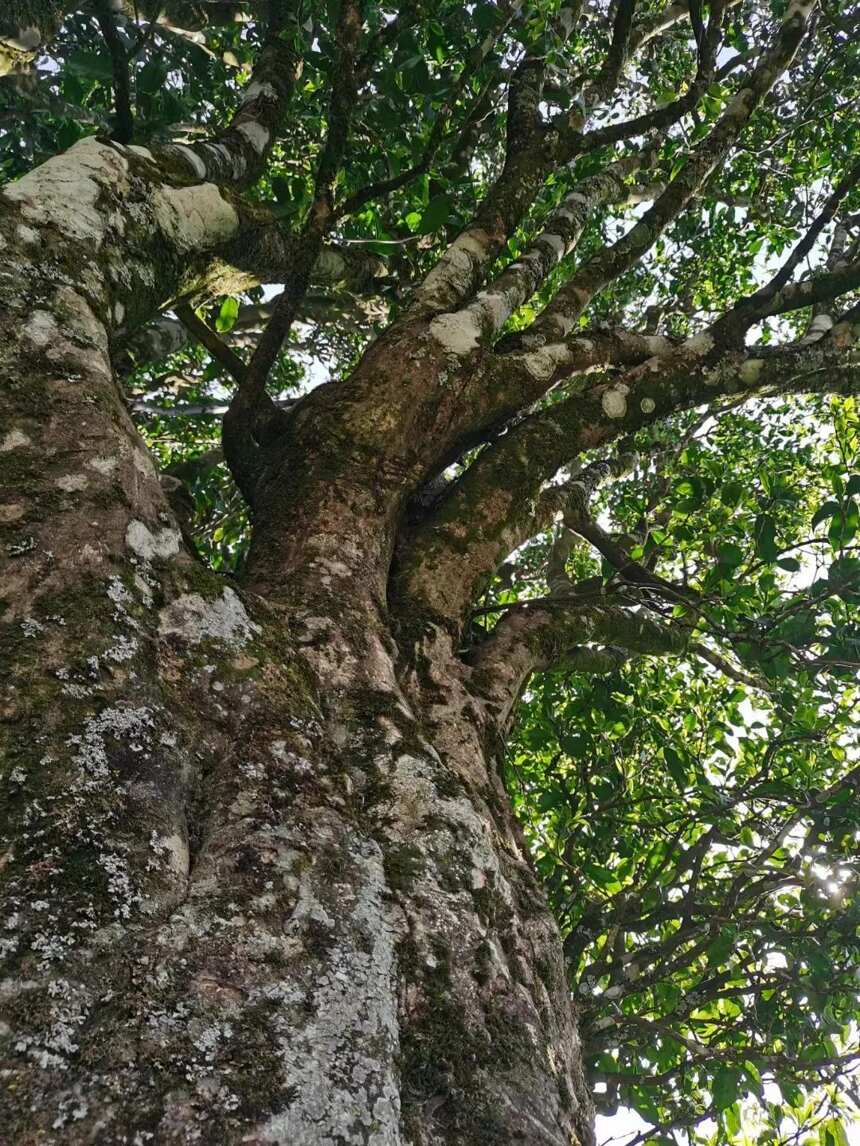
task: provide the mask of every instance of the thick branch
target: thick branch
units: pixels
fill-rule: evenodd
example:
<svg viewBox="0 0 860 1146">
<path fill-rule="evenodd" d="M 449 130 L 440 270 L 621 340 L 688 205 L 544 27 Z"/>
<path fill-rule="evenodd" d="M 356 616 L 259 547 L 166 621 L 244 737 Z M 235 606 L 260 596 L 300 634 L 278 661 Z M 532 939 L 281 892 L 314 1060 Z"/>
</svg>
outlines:
<svg viewBox="0 0 860 1146">
<path fill-rule="evenodd" d="M 595 643 L 604 651 L 608 648 L 624 650 L 614 658 L 618 664 L 630 654 L 677 655 L 685 650 L 689 639 L 687 629 L 660 622 L 641 611 L 636 612 L 590 601 L 587 605 L 563 604 L 551 607 L 524 605 L 510 612 L 499 622 L 491 635 L 472 654 L 475 687 L 486 696 L 499 720 L 504 724 L 529 676 L 535 671 L 558 670 L 577 671 L 577 663 L 584 663 L 580 655 L 584 645 Z"/>
<path fill-rule="evenodd" d="M 860 336 L 860 324 L 853 320 L 838 323 L 827 337 L 813 343 L 800 343 L 760 357 L 753 351 L 717 349 L 709 337 L 693 338 L 667 356 L 652 359 L 612 382 L 604 381 L 530 416 L 480 455 L 429 519 L 412 536 L 401 558 L 400 591 L 411 609 L 422 608 L 450 624 L 459 624 L 482 585 L 509 552 L 548 525 L 559 506 L 554 496 L 541 496 L 542 487 L 558 470 L 587 449 L 599 447 L 652 422 L 726 394 L 764 395 L 785 392 L 860 393 L 860 364 L 851 349 Z"/>
<path fill-rule="evenodd" d="M 515 311 L 526 302 L 558 262 L 573 251 L 590 217 L 598 207 L 612 201 L 622 201 L 629 192 L 624 180 L 650 159 L 649 152 L 629 155 L 610 164 L 569 193 L 549 216 L 542 231 L 525 253 L 507 267 L 469 306 L 458 312 L 441 315 L 431 324 L 431 331 L 442 341 L 452 338 L 461 349 L 465 340 L 472 339 L 476 344 L 492 340 Z"/>
<path fill-rule="evenodd" d="M 244 91 L 242 100 L 228 128 L 211 140 L 187 145 L 175 144 L 161 150 L 181 160 L 191 178 L 242 187 L 254 183 L 263 170 L 302 68 L 302 62 L 281 32 L 295 22 L 295 3 L 291 0 L 271 4 L 273 15 L 269 23 L 267 39 L 256 61 L 250 82 Z"/>
<path fill-rule="evenodd" d="M 557 134 L 547 134 L 547 127 L 539 119 L 538 107 L 547 59 L 527 54 L 512 83 L 505 164 L 502 171 L 479 208 L 472 222 L 451 244 L 414 294 L 411 309 L 413 315 L 440 313 L 455 309 L 471 297 L 529 206 L 548 173 L 574 157 L 579 151 L 578 140 L 568 147 L 566 155 L 559 154 Z M 570 35 L 577 22 L 582 5 L 580 0 L 562 10 L 568 19 L 559 20 L 558 35 L 562 41 Z"/>
</svg>

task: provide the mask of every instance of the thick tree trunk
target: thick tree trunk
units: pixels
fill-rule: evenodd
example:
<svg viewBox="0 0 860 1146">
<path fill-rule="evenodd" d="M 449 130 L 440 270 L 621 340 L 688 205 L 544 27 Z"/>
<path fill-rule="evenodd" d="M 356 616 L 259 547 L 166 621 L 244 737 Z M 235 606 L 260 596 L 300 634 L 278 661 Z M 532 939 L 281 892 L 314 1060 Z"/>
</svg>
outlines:
<svg viewBox="0 0 860 1146">
<path fill-rule="evenodd" d="M 590 1115 L 558 937 L 497 774 L 500 728 L 443 631 L 392 632 L 382 599 L 390 551 L 386 523 L 368 494 L 333 480 L 297 506 L 295 480 L 285 516 L 272 474 L 261 505 L 250 593 L 243 594 L 201 568 L 185 551 L 148 455 L 132 427 L 111 372 L 109 347 L 119 328 L 138 324 L 194 282 L 196 255 L 236 239 L 237 214 L 212 184 L 159 185 L 148 157 L 90 139 L 6 190 L 0 209 L 4 261 L 0 323 L 0 580 L 3 756 L 2 1111 L 3 1140 L 13 1143 L 277 1142 L 295 1144 L 569 1143 L 590 1138 Z M 374 368 L 404 369 L 396 348 L 381 346 Z"/>
</svg>

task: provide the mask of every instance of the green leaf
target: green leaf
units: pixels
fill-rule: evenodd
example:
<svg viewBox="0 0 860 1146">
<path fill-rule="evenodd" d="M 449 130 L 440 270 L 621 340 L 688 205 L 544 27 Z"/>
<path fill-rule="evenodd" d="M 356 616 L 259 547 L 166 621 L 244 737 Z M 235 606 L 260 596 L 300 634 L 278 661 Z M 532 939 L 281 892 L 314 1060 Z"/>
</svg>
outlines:
<svg viewBox="0 0 860 1146">
<path fill-rule="evenodd" d="M 667 765 L 670 774 L 681 789 L 685 788 L 688 781 L 688 772 L 686 764 L 680 754 L 670 745 L 665 745 L 663 749 L 663 755 Z"/>
<path fill-rule="evenodd" d="M 744 1072 L 757 1089 L 761 1087 L 762 1083 L 762 1076 L 756 1064 L 748 1059 L 743 1062 L 743 1068 Z"/>
<path fill-rule="evenodd" d="M 764 561 L 770 563 L 777 559 L 779 551 L 776 541 L 776 526 L 774 520 L 770 515 L 762 514 L 756 519 L 755 530 L 756 553 Z"/>
<path fill-rule="evenodd" d="M 833 516 L 828 532 L 828 538 L 833 548 L 837 549 L 843 547 L 851 541 L 860 527 L 860 509 L 855 501 L 846 502 Z"/>
<path fill-rule="evenodd" d="M 739 1097 L 740 1071 L 735 1068 L 724 1066 L 718 1066 L 714 1074 L 712 1088 L 714 1105 L 717 1111 L 722 1111 L 733 1105 Z"/>
<path fill-rule="evenodd" d="M 822 522 L 830 518 L 840 510 L 840 503 L 836 501 L 830 500 L 819 507 L 813 516 L 811 524 L 813 529 Z"/>
<path fill-rule="evenodd" d="M 735 1102 L 725 1108 L 722 1112 L 728 1134 L 733 1137 L 741 1131 L 741 1115 L 739 1102 Z"/>
<path fill-rule="evenodd" d="M 724 484 L 721 490 L 720 496 L 723 504 L 730 507 L 736 507 L 740 502 L 744 492 L 744 484 L 738 481 L 729 481 Z"/>
<path fill-rule="evenodd" d="M 716 940 L 709 945 L 706 951 L 706 957 L 709 966 L 720 966 L 732 951 L 735 943 L 735 932 L 728 928 L 722 928 Z"/>
<path fill-rule="evenodd" d="M 781 1094 L 789 1106 L 796 1109 L 803 1105 L 804 1099 L 803 1093 L 799 1086 L 791 1079 L 777 1075 L 777 1081 Z"/>
<path fill-rule="evenodd" d="M 838 1118 L 830 1118 L 821 1124 L 819 1128 L 819 1141 L 822 1146 L 848 1146 L 848 1136 L 843 1121 Z"/>
<path fill-rule="evenodd" d="M 717 552 L 718 564 L 728 569 L 734 568 L 740 565 L 744 559 L 744 555 L 742 550 L 738 545 L 728 542 L 720 545 Z"/>
<path fill-rule="evenodd" d="M 451 199 L 446 193 L 432 198 L 421 215 L 419 225 L 415 228 L 419 234 L 429 234 L 438 230 L 447 222 L 451 209 Z"/>
<path fill-rule="evenodd" d="M 238 299 L 228 296 L 223 301 L 216 319 L 216 331 L 223 333 L 229 332 L 234 326 L 238 316 L 239 308 L 239 304 Z"/>
</svg>

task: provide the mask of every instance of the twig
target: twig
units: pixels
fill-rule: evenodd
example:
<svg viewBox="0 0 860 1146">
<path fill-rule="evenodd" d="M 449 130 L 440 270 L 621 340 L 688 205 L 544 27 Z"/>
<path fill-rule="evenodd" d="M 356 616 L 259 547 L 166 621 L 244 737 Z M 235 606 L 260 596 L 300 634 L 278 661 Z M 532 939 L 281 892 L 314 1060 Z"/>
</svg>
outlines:
<svg viewBox="0 0 860 1146">
<path fill-rule="evenodd" d="M 184 302 L 175 306 L 175 312 L 182 323 L 189 331 L 229 373 L 238 385 L 242 385 L 247 375 L 247 366 L 217 335 L 196 313 L 190 304 Z"/>
</svg>

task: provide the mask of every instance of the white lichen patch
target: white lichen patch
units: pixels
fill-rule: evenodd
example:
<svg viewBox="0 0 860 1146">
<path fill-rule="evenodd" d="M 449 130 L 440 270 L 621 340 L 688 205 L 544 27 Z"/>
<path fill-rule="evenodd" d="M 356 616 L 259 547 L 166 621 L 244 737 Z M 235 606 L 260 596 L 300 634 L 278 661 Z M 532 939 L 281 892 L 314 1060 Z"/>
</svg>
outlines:
<svg viewBox="0 0 860 1146">
<path fill-rule="evenodd" d="M 20 223 L 16 228 L 16 235 L 20 242 L 26 245 L 31 246 L 38 245 L 40 241 L 39 233 L 35 229 Z"/>
<path fill-rule="evenodd" d="M 757 382 L 763 366 L 764 366 L 764 360 L 759 358 L 754 358 L 746 360 L 740 367 L 738 372 L 740 380 L 746 385 L 753 385 Z"/>
<path fill-rule="evenodd" d="M 559 334 L 564 339 L 573 329 L 575 325 L 575 320 L 562 314 L 552 314 L 547 321 L 547 325 L 551 325 Z"/>
<path fill-rule="evenodd" d="M 826 333 L 833 327 L 834 323 L 832 317 L 824 312 L 813 317 L 806 332 L 802 341 L 803 343 L 815 341 Z"/>
<path fill-rule="evenodd" d="M 152 202 L 158 224 L 170 242 L 179 252 L 200 251 L 231 239 L 238 232 L 239 220 L 235 209 L 223 196 L 219 188 L 213 183 L 202 183 L 190 187 L 178 188 L 161 187 L 153 193 Z"/>
<path fill-rule="evenodd" d="M 181 534 L 178 530 L 168 527 L 153 532 L 141 521 L 134 519 L 127 526 L 125 541 L 127 546 L 139 557 L 148 562 L 158 559 L 169 559 L 180 551 Z"/>
<path fill-rule="evenodd" d="M 0 505 L 0 522 L 5 523 L 10 523 L 18 520 L 24 516 L 27 510 L 27 506 L 21 502 L 15 503 L 7 503 Z"/>
<path fill-rule="evenodd" d="M 65 492 L 70 493 L 82 490 L 88 485 L 88 480 L 84 474 L 67 474 L 56 479 L 56 486 Z"/>
<path fill-rule="evenodd" d="M 475 303 L 468 309 L 475 313 L 480 324 L 488 334 L 499 332 L 511 314 L 516 301 L 504 293 L 498 292 L 482 292 L 477 295 Z"/>
<path fill-rule="evenodd" d="M 459 359 L 478 349 L 481 330 L 478 314 L 468 311 L 453 313 L 447 313 L 440 315 L 432 321 L 429 328 L 431 336 L 448 353 Z"/>
<path fill-rule="evenodd" d="M 40 348 L 53 343 L 59 338 L 59 330 L 53 315 L 47 311 L 39 309 L 34 309 L 29 320 L 24 327 L 24 334 L 33 346 Z"/>
<path fill-rule="evenodd" d="M 119 463 L 119 458 L 115 456 L 96 456 L 87 462 L 88 466 L 105 476 L 110 475 Z"/>
<path fill-rule="evenodd" d="M 8 452 L 18 448 L 24 448 L 32 445 L 31 439 L 24 433 L 17 429 L 13 429 L 5 434 L 5 435 L 0 441 L 0 452 Z"/>
<path fill-rule="evenodd" d="M 277 99 L 277 94 L 274 88 L 271 84 L 257 80 L 253 80 L 244 90 L 242 103 L 246 104 L 261 97 L 272 100 Z"/>
<path fill-rule="evenodd" d="M 648 414 L 653 412 L 657 406 L 655 402 L 652 398 L 646 397 L 640 401 L 640 408 L 642 412 Z"/>
<path fill-rule="evenodd" d="M 180 597 L 160 612 L 159 629 L 162 635 L 178 635 L 192 644 L 207 640 L 218 640 L 233 644 L 244 644 L 260 631 L 260 627 L 250 619 L 241 600 L 232 588 L 225 587 L 220 597 L 208 601 L 198 594 L 187 594 Z"/>
<path fill-rule="evenodd" d="M 121 635 L 105 652 L 103 655 L 105 659 L 118 663 L 123 663 L 132 659 L 137 655 L 138 647 L 138 643 L 137 639 L 126 635 Z"/>
<path fill-rule="evenodd" d="M 522 359 L 523 364 L 531 375 L 538 381 L 545 381 L 552 377 L 556 370 L 570 360 L 572 356 L 568 347 L 563 343 L 554 343 L 529 352 Z"/>
<path fill-rule="evenodd" d="M 601 400 L 601 405 L 606 416 L 612 419 L 621 419 L 627 414 L 627 396 L 630 388 L 622 382 L 604 391 Z"/>
<path fill-rule="evenodd" d="M 684 351 L 696 357 L 701 357 L 708 353 L 714 346 L 714 340 L 712 336 L 705 331 L 688 339 L 684 344 Z"/>
<path fill-rule="evenodd" d="M 331 248 L 324 248 L 320 253 L 314 265 L 314 277 L 316 281 L 332 284 L 343 282 L 348 271 L 347 260 L 339 252 Z"/>
<path fill-rule="evenodd" d="M 159 859 L 165 861 L 174 872 L 184 877 L 188 876 L 190 865 L 190 860 L 188 844 L 186 839 L 177 832 L 166 836 L 160 836 L 154 831 L 150 838 L 150 845 L 152 850 Z"/>
<path fill-rule="evenodd" d="M 151 456 L 144 450 L 136 448 L 132 450 L 132 461 L 136 470 L 142 475 L 146 477 L 156 477 L 155 469 Z"/>
<path fill-rule="evenodd" d="M 0 193 L 6 200 L 16 204 L 24 221 L 39 226 L 50 226 L 70 238 L 100 246 L 107 227 L 105 212 L 99 209 L 98 201 L 103 191 L 124 186 L 128 167 L 125 159 L 118 150 L 91 136 L 79 141 L 63 152 L 35 168 L 20 179 L 6 185 Z"/>
<path fill-rule="evenodd" d="M 644 340 L 649 353 L 653 355 L 659 355 L 668 353 L 673 349 L 673 345 L 669 339 L 660 335 L 647 335 Z"/>
<path fill-rule="evenodd" d="M 258 122 L 249 120 L 242 123 L 236 128 L 238 134 L 245 138 L 257 154 L 262 154 L 269 143 L 270 137 L 270 132 Z"/>
<path fill-rule="evenodd" d="M 445 306 L 447 302 L 465 294 L 472 282 L 475 269 L 483 264 L 491 243 L 491 236 L 479 227 L 465 232 L 457 237 L 439 261 L 426 277 L 417 295 L 421 302 L 431 306 Z"/>
<path fill-rule="evenodd" d="M 537 241 L 550 247 L 555 261 L 559 261 L 564 256 L 566 248 L 564 240 L 560 235 L 549 232 L 544 232 L 538 237 Z"/>
<path fill-rule="evenodd" d="M 176 144 L 171 147 L 172 151 L 180 156 L 188 165 L 197 177 L 201 179 L 205 178 L 206 172 L 206 165 L 202 158 L 195 153 L 190 147 L 182 144 Z"/>
<path fill-rule="evenodd" d="M 118 576 L 113 576 L 108 580 L 107 595 L 115 607 L 113 615 L 115 620 L 129 625 L 134 628 L 138 627 L 137 621 L 130 615 L 128 607 L 134 603 L 132 595 Z"/>
<path fill-rule="evenodd" d="M 79 1049 L 78 1037 L 79 1031 L 86 1021 L 91 1004 L 88 994 L 80 986 L 62 978 L 51 979 L 47 986 L 47 996 L 49 1000 L 49 1024 L 44 1030 L 34 1034 L 25 1033 L 18 1036 L 14 1045 L 16 1052 L 25 1054 L 45 1070 L 69 1070 L 69 1060 Z M 53 958 L 60 958 L 65 949 L 62 943 L 52 944 L 51 937 L 40 932 L 33 947 L 43 955 L 42 964 L 43 969 L 49 966 Z M 57 953 L 45 959 L 46 948 L 52 952 L 55 946 Z"/>
<path fill-rule="evenodd" d="M 153 726 L 152 711 L 145 707 L 123 707 L 119 705 L 102 710 L 97 716 L 88 718 L 81 733 L 70 736 L 67 743 L 78 748 L 74 761 L 84 773 L 96 779 L 109 780 L 110 774 L 106 743 L 107 739 L 127 740 L 133 751 L 142 751 L 147 743 Z"/>
<path fill-rule="evenodd" d="M 338 918 L 331 931 L 332 946 L 321 969 L 315 971 L 307 1021 L 302 1022 L 299 1038 L 285 1006 L 279 1008 L 285 1015 L 278 1028 L 283 1077 L 295 1088 L 295 1097 L 287 1108 L 248 1130 L 257 1141 L 269 1143 L 306 1142 L 377 1146 L 401 1141 L 398 1063 L 399 1040 L 396 980 L 396 946 L 402 931 L 387 896 L 381 850 L 373 840 L 355 840 L 349 844 L 349 895 L 343 894 Z M 322 904 L 312 910 L 308 901 L 320 895 L 304 874 L 302 900 L 305 919 L 332 918 Z M 285 1003 L 283 985 L 273 985 L 258 993 Z M 300 935 L 295 916 L 290 925 Z M 363 1095 L 357 1106 L 355 1093 Z"/>
</svg>

